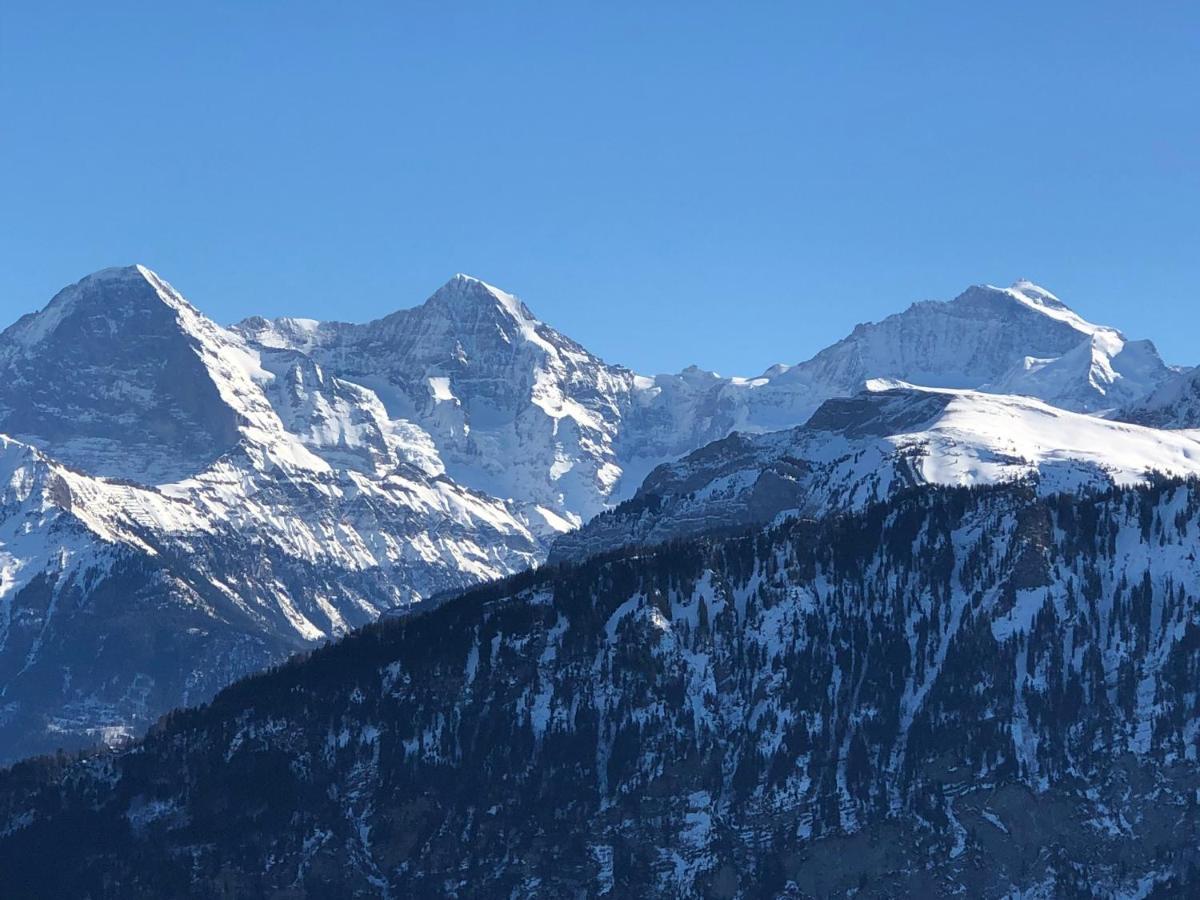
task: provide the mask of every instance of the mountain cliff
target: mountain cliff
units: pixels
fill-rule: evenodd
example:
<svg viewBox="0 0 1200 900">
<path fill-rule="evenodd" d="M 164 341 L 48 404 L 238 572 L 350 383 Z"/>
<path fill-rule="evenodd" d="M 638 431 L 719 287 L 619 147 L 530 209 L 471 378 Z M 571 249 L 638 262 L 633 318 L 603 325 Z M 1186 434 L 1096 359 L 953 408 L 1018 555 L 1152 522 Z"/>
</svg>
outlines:
<svg viewBox="0 0 1200 900">
<path fill-rule="evenodd" d="M 1169 429 L 1200 429 L 1200 369 L 1189 369 L 1175 374 L 1147 395 L 1136 400 L 1121 411 L 1120 418 L 1133 422 L 1150 426 Z"/>
<path fill-rule="evenodd" d="M 946 303 L 922 303 L 852 335 L 803 364 L 770 369 L 759 378 L 725 378 L 697 369 L 649 378 L 605 362 L 541 321 L 516 297 L 474 278 L 457 275 L 422 304 L 365 324 L 253 318 L 229 329 L 213 323 L 149 268 L 134 266 L 89 275 L 0 335 L 0 454 L 21 489 L 0 510 L 0 595 L 7 624 L 0 645 L 0 758 L 135 733 L 171 706 L 202 700 L 227 681 L 411 603 L 539 564 L 554 540 L 633 495 L 649 471 L 740 430 L 751 435 L 804 423 L 825 400 L 854 395 L 868 377 L 884 376 L 980 390 L 1025 390 L 1074 409 L 1103 409 L 1145 392 L 1170 374 L 1149 345 L 1126 342 L 1116 330 L 1088 324 L 1046 291 L 1024 282 L 1007 289 L 977 287 Z M 748 512 L 730 512 L 729 523 L 756 523 L 796 486 L 783 458 L 767 460 Z M 869 497 L 871 476 L 842 468 L 835 483 Z M 809 498 L 841 508 L 832 484 Z"/>
<path fill-rule="evenodd" d="M 0 437 L 7 492 L 0 513 L 0 585 L 5 621 L 0 637 L 0 759 L 138 732 L 171 706 L 203 699 L 234 678 L 434 593 L 518 571 L 544 558 L 545 545 L 510 504 L 457 485 L 358 387 L 331 379 L 310 365 L 276 376 L 241 339 L 201 316 L 153 272 L 138 267 L 93 275 L 0 335 L 0 360 L 12 376 L 0 389 L 6 426 L 30 443 Z M 317 427 L 318 415 L 329 411 L 339 430 Z"/>
<path fill-rule="evenodd" d="M 801 425 L 827 399 L 854 395 L 869 379 L 888 378 L 920 385 L 1028 395 L 1076 412 L 1115 410 L 1151 392 L 1173 374 L 1148 341 L 1129 342 L 1115 329 L 1088 323 L 1049 292 L 1024 280 L 1007 289 L 976 285 L 949 302 L 925 301 L 879 323 L 858 326 L 850 335 L 802 364 L 772 367 L 757 378 L 725 378 L 694 367 L 676 375 L 643 376 L 604 362 L 536 318 L 517 298 L 476 279 L 459 274 L 422 305 L 364 325 L 258 318 L 235 327 L 258 350 L 308 358 L 336 377 L 375 391 L 391 418 L 412 422 L 428 434 L 449 475 L 460 483 L 496 496 L 529 500 L 575 526 L 631 495 L 652 468 L 736 431 L 758 433 Z"/>
</svg>

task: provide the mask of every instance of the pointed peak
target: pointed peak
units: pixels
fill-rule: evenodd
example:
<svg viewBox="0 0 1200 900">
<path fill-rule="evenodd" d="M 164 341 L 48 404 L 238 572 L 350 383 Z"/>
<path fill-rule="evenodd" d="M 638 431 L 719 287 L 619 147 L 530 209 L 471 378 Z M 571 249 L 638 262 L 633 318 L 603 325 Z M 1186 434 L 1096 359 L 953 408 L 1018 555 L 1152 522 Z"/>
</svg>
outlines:
<svg viewBox="0 0 1200 900">
<path fill-rule="evenodd" d="M 447 292 L 457 296 L 472 297 L 487 295 L 501 295 L 510 296 L 500 289 L 474 276 L 463 273 L 457 273 L 435 292 L 434 296 Z"/>
<path fill-rule="evenodd" d="M 200 315 L 172 286 L 145 265 L 135 264 L 126 266 L 105 268 L 92 273 L 58 292 L 41 310 L 25 315 L 3 332 L 4 343 L 11 347 L 31 348 L 41 343 L 55 333 L 61 324 L 79 310 L 88 309 L 90 314 L 114 314 L 123 318 L 132 309 L 149 310 L 167 308 L 175 315 L 185 313 L 193 317 Z"/>
<path fill-rule="evenodd" d="M 181 296 L 156 272 L 143 264 L 136 263 L 130 265 L 100 269 L 85 276 L 77 282 L 60 292 L 60 295 L 73 290 L 98 289 L 110 288 L 116 285 L 135 285 L 147 284 L 156 291 L 173 295 L 173 299 L 182 300 Z"/>
<path fill-rule="evenodd" d="M 537 321 L 528 308 L 516 297 L 476 277 L 462 273 L 457 273 L 433 294 L 426 302 L 425 306 L 433 305 L 457 312 L 468 310 L 488 310 L 497 309 L 516 321 L 533 323 Z"/>
<path fill-rule="evenodd" d="M 51 306 L 62 298 L 84 295 L 96 301 L 101 301 L 107 298 L 117 301 L 131 297 L 130 290 L 140 291 L 147 286 L 164 302 L 174 306 L 188 303 L 168 282 L 147 266 L 139 263 L 126 266 L 105 268 L 87 275 L 74 284 L 60 291 L 51 301 Z"/>
<path fill-rule="evenodd" d="M 1079 315 L 1050 291 L 1027 279 L 1019 279 L 1007 288 L 989 284 L 974 284 L 949 303 L 956 305 L 965 305 L 969 310 L 990 309 L 1001 313 L 1014 307 L 1030 311 L 1061 323 L 1081 334 L 1091 336 L 1101 331 L 1117 333 L 1113 329 L 1091 323 Z"/>
<path fill-rule="evenodd" d="M 1030 280 L 1022 278 L 1016 281 L 1010 286 L 1009 291 L 1018 293 L 1036 304 L 1056 309 L 1064 310 L 1069 309 L 1056 295 Z"/>
<path fill-rule="evenodd" d="M 107 267 L 91 273 L 83 277 L 77 284 L 137 280 L 147 280 L 151 277 L 159 277 L 147 267 L 139 263 L 122 266 Z"/>
</svg>

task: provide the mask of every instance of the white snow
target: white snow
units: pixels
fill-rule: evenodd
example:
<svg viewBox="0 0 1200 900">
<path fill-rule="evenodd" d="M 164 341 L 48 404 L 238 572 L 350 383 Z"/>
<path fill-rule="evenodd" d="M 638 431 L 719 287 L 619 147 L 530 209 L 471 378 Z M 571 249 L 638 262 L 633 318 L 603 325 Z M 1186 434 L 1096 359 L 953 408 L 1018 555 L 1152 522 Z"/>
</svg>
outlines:
<svg viewBox="0 0 1200 900">
<path fill-rule="evenodd" d="M 975 391 L 942 391 L 921 389 L 954 397 L 932 428 L 890 438 L 894 446 L 921 445 L 928 450 L 921 469 L 929 482 L 944 484 L 977 484 L 1011 479 L 1036 469 L 1054 482 L 1055 489 L 1068 489 L 1091 478 L 1091 471 L 1102 471 L 1116 484 L 1142 483 L 1151 472 L 1177 476 L 1200 475 L 1200 445 L 1191 434 L 1151 429 L 1069 412 L 1030 398 L 994 395 Z"/>
<path fill-rule="evenodd" d="M 951 303 L 923 304 L 855 333 L 803 364 L 773 367 L 756 378 L 725 378 L 697 367 L 652 378 L 609 365 L 539 321 L 517 297 L 470 276 L 457 276 L 426 305 L 359 326 L 296 318 L 256 320 L 228 330 L 208 320 L 156 273 L 140 267 L 100 271 L 89 280 L 143 279 L 171 312 L 183 346 L 198 359 L 232 420 L 230 446 L 167 480 L 148 467 L 137 485 L 120 484 L 58 464 L 53 455 L 0 437 L 0 486 L 7 516 L 0 524 L 0 618 L 28 579 L 48 566 L 66 572 L 106 565 L 117 550 L 182 557 L 208 540 L 258 541 L 263 559 L 304 561 L 334 573 L 376 572 L 400 586 L 386 597 L 340 596 L 336 590 L 297 591 L 267 565 L 241 583 L 229 576 L 200 578 L 250 619 L 308 641 L 341 632 L 367 614 L 453 586 L 504 575 L 541 561 L 551 540 L 628 496 L 654 467 L 739 429 L 755 434 L 800 425 L 824 399 L 852 394 L 870 376 L 941 383 L 942 390 L 888 384 L 891 391 L 950 397 L 937 418 L 874 436 L 772 434 L 762 439 L 763 456 L 696 491 L 696 504 L 735 499 L 754 489 L 763 460 L 786 451 L 815 463 L 814 504 L 864 504 L 903 484 L 911 462 L 918 480 L 942 484 L 978 484 L 1037 475 L 1044 491 L 1143 481 L 1152 473 L 1200 475 L 1198 432 L 1166 433 L 1064 411 L 1041 401 L 996 392 L 1025 391 L 1082 409 L 1101 409 L 1162 379 L 1165 369 L 1152 348 L 1082 319 L 1032 282 L 973 289 Z M 43 311 L 8 330 L 0 355 L 34 353 L 70 314 L 80 292 L 69 287 Z M 82 435 L 59 441 L 76 459 L 102 461 L 114 448 Z M 153 384 L 127 384 L 122 395 L 147 403 L 154 399 Z M 535 696 L 538 728 L 550 723 L 552 693 Z M 652 605 L 644 613 L 667 641 L 673 624 Z M 617 610 L 607 625 L 610 639 L 634 605 Z M 695 678 L 707 684 L 706 661 L 697 654 Z"/>
<path fill-rule="evenodd" d="M 430 377 L 427 379 L 432 397 L 436 402 L 454 402 L 457 400 L 452 391 L 450 385 L 450 378 L 444 377 Z"/>
</svg>

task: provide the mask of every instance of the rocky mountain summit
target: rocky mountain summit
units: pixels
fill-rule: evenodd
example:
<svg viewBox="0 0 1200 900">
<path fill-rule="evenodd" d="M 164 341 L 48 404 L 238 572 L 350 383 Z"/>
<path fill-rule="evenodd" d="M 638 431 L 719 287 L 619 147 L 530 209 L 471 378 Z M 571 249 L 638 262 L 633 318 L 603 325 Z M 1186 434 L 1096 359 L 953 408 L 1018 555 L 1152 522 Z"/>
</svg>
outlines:
<svg viewBox="0 0 1200 900">
<path fill-rule="evenodd" d="M 60 294 L 40 316 L 26 317 L 0 336 L 0 358 L 9 376 L 0 392 L 5 424 L 16 436 L 0 443 L 0 465 L 8 475 L 0 521 L 0 588 L 6 606 L 0 649 L 4 704 L 0 709 L 0 758 L 137 732 L 170 707 L 203 699 L 234 678 L 436 592 L 518 571 L 543 559 L 546 547 L 511 504 L 470 490 L 444 476 L 416 441 L 404 441 L 366 394 L 310 369 L 308 384 L 280 385 L 241 338 L 204 318 L 156 275 L 141 268 L 105 271 Z M 271 400 L 294 422 L 306 398 L 319 410 L 343 402 L 338 434 L 290 431 Z M 375 467 L 344 465 L 345 457 L 366 457 L 377 437 Z"/>
<path fill-rule="evenodd" d="M 0 758 L 134 734 L 174 705 L 201 701 L 234 678 L 424 598 L 518 571 L 545 560 L 551 542 L 636 494 L 647 472 L 738 431 L 752 436 L 803 424 L 829 399 L 856 395 L 867 378 L 884 377 L 959 389 L 1024 392 L 1073 410 L 1104 412 L 1154 392 L 1174 377 L 1150 346 L 1083 320 L 1046 291 L 1023 281 L 1010 288 L 974 287 L 949 303 L 926 302 L 854 333 L 803 364 L 773 367 L 757 378 L 725 378 L 698 369 L 650 378 L 605 362 L 538 319 L 516 297 L 469 276 L 456 276 L 420 305 L 365 324 L 254 318 L 227 329 L 209 320 L 156 273 L 138 266 L 101 271 L 58 293 L 43 311 L 26 316 L 0 334 L 0 464 L 8 475 L 0 521 Z"/>
<path fill-rule="evenodd" d="M 877 324 L 859 325 L 850 336 L 796 366 L 775 366 L 756 378 L 724 377 L 694 367 L 677 375 L 642 376 L 604 362 L 539 320 L 517 298 L 476 279 L 459 274 L 421 306 L 361 326 L 290 319 L 250 319 L 235 328 L 256 350 L 310 360 L 336 377 L 374 390 L 391 417 L 416 424 L 428 434 L 454 480 L 495 496 L 529 498 L 575 525 L 633 494 L 650 468 L 735 432 L 758 433 L 800 425 L 827 399 L 855 394 L 872 378 L 895 379 L 923 386 L 974 389 L 1031 396 L 1066 409 L 1085 412 L 1111 411 L 1148 394 L 1173 375 L 1148 341 L 1129 342 L 1117 330 L 1088 323 L 1046 290 L 1023 280 L 1007 290 L 977 285 L 950 302 L 923 301 Z"/>
</svg>

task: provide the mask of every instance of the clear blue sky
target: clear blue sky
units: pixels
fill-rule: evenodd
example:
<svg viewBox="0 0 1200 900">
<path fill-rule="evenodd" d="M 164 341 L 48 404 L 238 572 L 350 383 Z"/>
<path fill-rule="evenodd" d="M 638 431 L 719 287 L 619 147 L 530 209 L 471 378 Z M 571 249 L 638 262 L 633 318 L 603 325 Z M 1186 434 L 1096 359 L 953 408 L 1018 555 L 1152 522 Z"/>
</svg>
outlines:
<svg viewBox="0 0 1200 900">
<path fill-rule="evenodd" d="M 778 3 L 81 3 L 8 3 L 0 7 L 0 322 L 43 305 L 56 289 L 99 267 L 141 261 L 158 270 L 211 316 L 227 323 L 253 313 L 365 320 L 418 302 L 457 270 L 475 274 L 521 295 L 540 316 L 607 358 L 646 371 L 671 371 L 693 362 L 727 373 L 755 374 L 774 361 L 798 361 L 864 321 L 924 298 L 948 298 L 973 281 L 1040 280 L 1087 316 L 1155 340 L 1170 361 L 1200 363 L 1200 3 L 1032 3 L 792 4 Z"/>
</svg>

